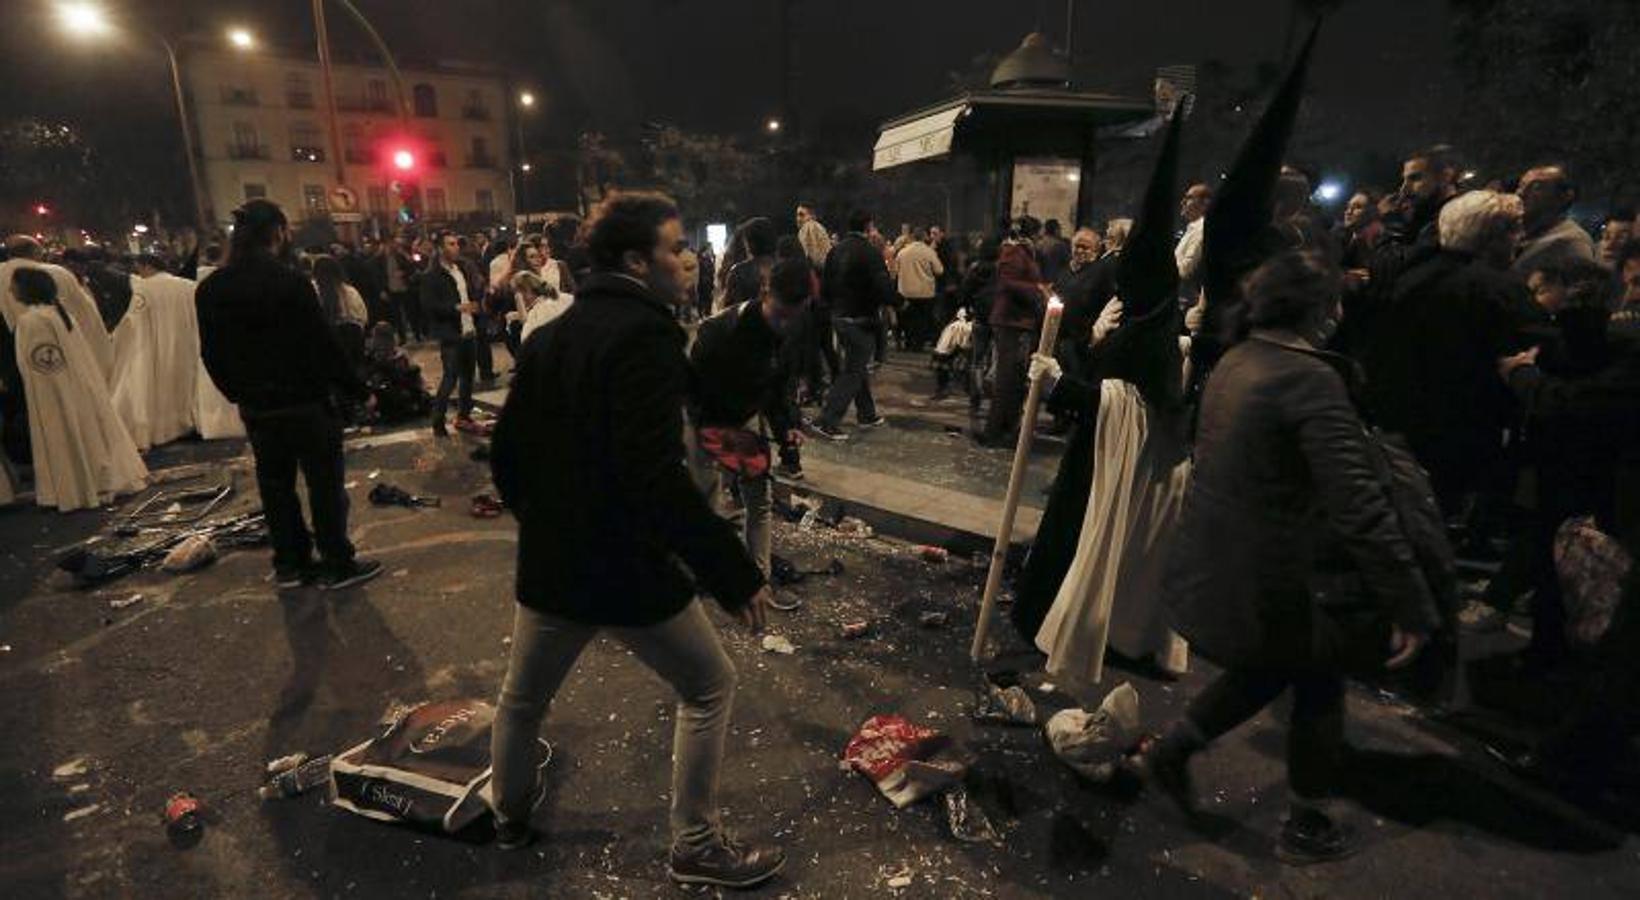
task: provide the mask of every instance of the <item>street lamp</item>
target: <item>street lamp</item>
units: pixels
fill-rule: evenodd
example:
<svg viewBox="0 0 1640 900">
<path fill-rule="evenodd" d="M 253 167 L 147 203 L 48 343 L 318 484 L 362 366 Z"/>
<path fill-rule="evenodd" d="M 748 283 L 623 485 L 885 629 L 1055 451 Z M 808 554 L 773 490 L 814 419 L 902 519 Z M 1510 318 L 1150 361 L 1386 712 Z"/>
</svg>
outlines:
<svg viewBox="0 0 1640 900">
<path fill-rule="evenodd" d="M 519 101 L 523 107 L 529 108 L 535 105 L 536 99 L 533 93 L 528 91 L 523 91 L 519 97 Z"/>
<path fill-rule="evenodd" d="M 197 227 L 204 231 L 209 225 L 203 190 L 196 157 L 192 132 L 189 124 L 177 53 L 174 44 L 162 34 L 154 30 L 142 29 L 146 34 L 160 43 L 165 51 L 171 72 L 174 95 L 195 208 Z M 113 29 L 108 17 L 100 6 L 89 2 L 69 2 L 58 5 L 59 20 L 65 32 L 77 37 L 95 37 L 109 34 Z M 253 35 L 247 29 L 235 28 L 228 33 L 229 41 L 239 49 L 250 49 L 255 43 Z"/>
<path fill-rule="evenodd" d="M 771 117 L 766 121 L 766 129 L 771 133 L 776 133 L 780 131 L 782 127 L 782 123 L 780 119 Z"/>
<path fill-rule="evenodd" d="M 58 8 L 59 19 L 64 29 L 70 33 L 84 35 L 100 35 L 110 31 L 111 27 L 103 10 L 94 4 L 86 2 L 62 3 Z"/>
<path fill-rule="evenodd" d="M 521 163 L 520 170 L 525 173 L 528 173 L 532 171 L 532 166 L 528 161 Z"/>
</svg>

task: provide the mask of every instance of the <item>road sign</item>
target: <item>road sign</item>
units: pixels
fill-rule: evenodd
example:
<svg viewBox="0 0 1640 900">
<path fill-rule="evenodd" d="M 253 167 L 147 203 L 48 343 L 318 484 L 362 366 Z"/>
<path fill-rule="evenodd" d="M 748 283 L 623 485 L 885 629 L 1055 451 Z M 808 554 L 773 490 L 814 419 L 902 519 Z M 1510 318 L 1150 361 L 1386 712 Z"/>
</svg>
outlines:
<svg viewBox="0 0 1640 900">
<path fill-rule="evenodd" d="M 358 210 L 358 198 L 355 192 L 344 185 L 337 185 L 330 193 L 331 204 L 334 211 L 342 213 L 352 213 Z"/>
</svg>

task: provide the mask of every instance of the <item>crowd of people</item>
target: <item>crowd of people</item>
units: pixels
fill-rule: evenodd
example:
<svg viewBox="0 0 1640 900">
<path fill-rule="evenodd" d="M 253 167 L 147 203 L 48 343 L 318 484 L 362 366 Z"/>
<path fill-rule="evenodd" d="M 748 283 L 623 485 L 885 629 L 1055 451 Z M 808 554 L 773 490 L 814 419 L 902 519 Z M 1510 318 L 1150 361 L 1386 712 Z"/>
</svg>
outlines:
<svg viewBox="0 0 1640 900">
<path fill-rule="evenodd" d="M 1467 185 L 1459 152 L 1441 145 L 1410 154 L 1394 192 L 1358 191 L 1333 224 L 1313 200 L 1313 178 L 1271 153 L 1248 153 L 1220 187 L 1175 184 L 1180 125 L 1173 123 L 1136 216 L 1073 225 L 1019 216 L 972 240 L 908 223 L 891 241 L 859 210 L 833 235 L 810 202 L 797 205 L 790 234 L 766 216 L 740 223 L 721 255 L 686 245 L 679 209 L 661 194 L 615 192 L 584 222 L 517 239 L 449 231 L 296 251 L 284 212 L 262 199 L 235 210 L 231 240 L 173 256 L 66 251 L 53 260 L 34 238 L 9 238 L 0 271 L 6 339 L 0 383 L 6 456 L 32 465 L 36 502 L 65 510 L 96 506 L 145 486 L 142 452 L 189 435 L 248 437 L 271 538 L 277 586 L 346 589 L 380 573 L 348 540 L 343 429 L 360 421 L 414 420 L 492 439 L 491 466 L 502 500 L 520 522 L 516 625 L 494 733 L 495 799 L 502 847 L 526 845 L 538 792 L 535 740 L 549 702 L 594 634 L 609 633 L 678 690 L 670 868 L 676 880 L 740 887 L 765 881 L 784 864 L 780 848 L 735 841 L 721 825 L 717 791 L 736 673 L 696 595 L 710 594 L 751 629 L 796 603 L 771 589 L 772 479 L 801 477 L 804 434 L 835 443 L 886 424 L 872 382 L 892 343 L 930 358 L 938 399 L 965 388 L 981 446 L 1012 446 L 1030 383 L 1043 381 L 1053 426 L 1070 439 L 1039 533 L 1014 586 L 1013 624 L 1069 685 L 1097 684 L 1108 652 L 1174 678 L 1199 654 L 1224 669 L 1150 751 L 1145 768 L 1158 788 L 1193 813 L 1190 759 L 1290 688 L 1295 696 L 1288 755 L 1292 805 L 1277 851 L 1292 863 L 1338 859 L 1356 846 L 1329 803 L 1342 765 L 1344 677 L 1393 671 L 1451 650 L 1459 634 L 1515 625 L 1531 637 L 1520 668 L 1550 679 L 1574 662 L 1586 686 L 1545 742 L 1514 762 L 1541 777 L 1597 786 L 1621 754 L 1633 709 L 1637 575 L 1568 570 L 1573 543 L 1640 552 L 1640 246 L 1632 213 L 1613 208 L 1595 240 L 1570 214 L 1579 189 L 1565 164 L 1532 167 L 1505 185 Z M 1447 535 L 1462 554 L 1498 563 L 1483 592 L 1457 605 Z M 474 416 L 474 390 L 497 381 L 497 344 L 515 359 L 505 404 L 493 427 Z M 430 393 L 401 344 L 436 342 L 443 375 Z M 1583 628 L 1584 595 L 1617 596 L 1596 635 Z M 1048 315 L 1062 316 L 1053 353 L 1036 351 Z"/>
</svg>

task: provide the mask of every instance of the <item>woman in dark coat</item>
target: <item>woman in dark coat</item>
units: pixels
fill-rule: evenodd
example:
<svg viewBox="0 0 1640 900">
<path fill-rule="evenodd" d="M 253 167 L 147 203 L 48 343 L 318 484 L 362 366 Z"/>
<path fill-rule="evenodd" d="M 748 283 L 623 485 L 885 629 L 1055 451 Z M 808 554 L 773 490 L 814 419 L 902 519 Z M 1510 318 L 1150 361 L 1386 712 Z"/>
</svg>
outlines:
<svg viewBox="0 0 1640 900">
<path fill-rule="evenodd" d="M 1343 745 L 1344 672 L 1360 668 L 1400 667 L 1414 658 L 1438 623 L 1435 605 L 1374 465 L 1374 448 L 1349 395 L 1341 358 L 1313 349 L 1323 344 L 1339 311 L 1339 275 L 1327 261 L 1313 254 L 1285 253 L 1258 268 L 1244 283 L 1242 339 L 1222 356 L 1204 388 L 1193 473 L 1164 590 L 1175 629 L 1202 655 L 1225 668 L 1158 743 L 1148 760 L 1152 780 L 1189 813 L 1195 809 L 1187 761 L 1211 741 L 1254 716 L 1290 687 L 1295 692 L 1287 755 L 1292 807 L 1278 842 L 1277 856 L 1292 863 L 1334 860 L 1354 850 L 1351 832 L 1329 816 L 1322 805 L 1334 786 L 1334 770 Z"/>
</svg>

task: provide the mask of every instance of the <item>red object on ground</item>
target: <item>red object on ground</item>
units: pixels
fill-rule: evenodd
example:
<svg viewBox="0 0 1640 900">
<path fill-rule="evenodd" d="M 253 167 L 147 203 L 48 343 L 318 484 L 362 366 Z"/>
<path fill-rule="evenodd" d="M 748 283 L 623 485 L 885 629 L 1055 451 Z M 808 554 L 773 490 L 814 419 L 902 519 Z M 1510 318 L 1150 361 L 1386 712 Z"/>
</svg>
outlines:
<svg viewBox="0 0 1640 900">
<path fill-rule="evenodd" d="M 898 715 L 879 715 L 868 719 L 849 743 L 842 757 L 843 765 L 865 774 L 896 807 L 901 808 L 960 783 L 969 763 L 968 754 L 948 736 L 936 731 L 918 726 Z"/>
<path fill-rule="evenodd" d="M 178 792 L 169 799 L 164 808 L 164 820 L 168 828 L 180 831 L 194 831 L 201 827 L 199 815 L 202 810 L 202 805 L 198 799 L 186 792 Z"/>
</svg>

